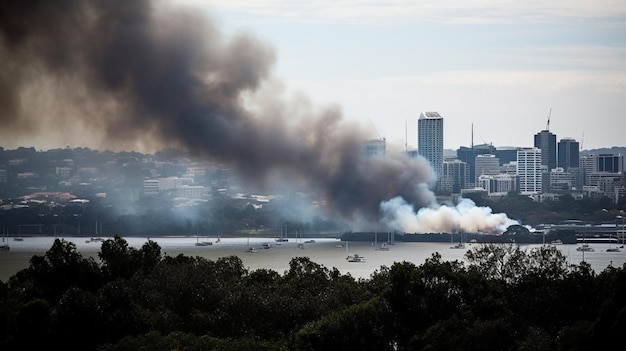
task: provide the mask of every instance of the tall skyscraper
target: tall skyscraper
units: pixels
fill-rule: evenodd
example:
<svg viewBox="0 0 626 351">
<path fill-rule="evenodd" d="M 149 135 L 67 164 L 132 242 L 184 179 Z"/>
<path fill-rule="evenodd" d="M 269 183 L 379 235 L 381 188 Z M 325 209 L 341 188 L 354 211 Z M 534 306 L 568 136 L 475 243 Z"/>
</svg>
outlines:
<svg viewBox="0 0 626 351">
<path fill-rule="evenodd" d="M 558 167 L 562 167 L 566 172 L 571 168 L 579 168 L 580 163 L 579 148 L 579 143 L 575 139 L 571 138 L 564 138 L 559 141 L 558 146 Z"/>
<path fill-rule="evenodd" d="M 541 149 L 541 164 L 547 168 L 546 171 L 548 172 L 553 169 L 557 167 L 557 154 L 556 139 L 556 135 L 552 133 L 548 130 L 544 130 L 534 135 L 534 147 Z"/>
<path fill-rule="evenodd" d="M 522 148 L 517 151 L 517 172 L 519 183 L 519 191 L 523 194 L 537 194 L 542 192 L 542 150 L 536 148 Z"/>
<path fill-rule="evenodd" d="M 441 177 L 443 173 L 443 163 L 444 159 L 443 154 L 443 117 L 437 112 L 422 112 L 418 120 L 418 142 L 418 153 L 429 161 L 435 172 L 437 178 Z"/>
</svg>

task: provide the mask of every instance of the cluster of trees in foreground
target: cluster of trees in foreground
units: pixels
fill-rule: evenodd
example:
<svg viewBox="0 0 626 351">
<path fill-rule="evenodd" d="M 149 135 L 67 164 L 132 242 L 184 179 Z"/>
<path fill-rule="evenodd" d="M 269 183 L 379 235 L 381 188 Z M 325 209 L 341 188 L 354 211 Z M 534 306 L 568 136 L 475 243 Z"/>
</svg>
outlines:
<svg viewBox="0 0 626 351">
<path fill-rule="evenodd" d="M 547 246 L 530 250 L 511 245 L 488 244 L 476 246 L 466 253 L 466 261 L 444 261 L 437 252 L 420 265 L 402 261 L 381 267 L 367 279 L 356 279 L 302 257 L 292 259 L 289 270 L 281 273 L 266 269 L 248 270 L 236 256 L 210 260 L 199 257 L 163 255 L 157 243 L 149 241 L 138 249 L 130 247 L 123 238 L 117 236 L 102 243 L 97 259 L 82 257 L 72 242 L 57 239 L 46 254 L 33 256 L 28 267 L 0 284 L 0 349 L 8 350 L 44 348 L 73 350 L 470 350 L 574 350 L 607 349 L 616 342 L 626 326 L 626 267 L 610 267 L 595 273 L 588 264 L 570 265 L 558 249 Z"/>
</svg>

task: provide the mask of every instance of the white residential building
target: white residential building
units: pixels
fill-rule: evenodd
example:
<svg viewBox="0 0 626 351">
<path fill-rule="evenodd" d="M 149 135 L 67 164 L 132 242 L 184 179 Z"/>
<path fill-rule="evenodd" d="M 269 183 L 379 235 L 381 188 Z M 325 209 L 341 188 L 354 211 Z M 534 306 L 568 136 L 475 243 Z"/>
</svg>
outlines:
<svg viewBox="0 0 626 351">
<path fill-rule="evenodd" d="M 522 148 L 517 151 L 517 174 L 519 182 L 519 190 L 521 194 L 537 194 L 542 192 L 542 178 L 541 149 L 534 147 L 532 148 Z"/>
<path fill-rule="evenodd" d="M 444 160 L 443 151 L 443 117 L 437 112 L 422 112 L 418 120 L 418 138 L 417 142 L 418 146 L 418 154 L 427 159 L 435 172 L 437 179 L 443 175 L 443 164 Z"/>
<path fill-rule="evenodd" d="M 481 188 L 485 189 L 488 195 L 505 195 L 511 191 L 515 191 L 517 188 L 516 184 L 517 180 L 517 176 L 508 174 L 497 174 L 495 175 L 483 175 L 479 176 L 477 184 Z"/>
</svg>

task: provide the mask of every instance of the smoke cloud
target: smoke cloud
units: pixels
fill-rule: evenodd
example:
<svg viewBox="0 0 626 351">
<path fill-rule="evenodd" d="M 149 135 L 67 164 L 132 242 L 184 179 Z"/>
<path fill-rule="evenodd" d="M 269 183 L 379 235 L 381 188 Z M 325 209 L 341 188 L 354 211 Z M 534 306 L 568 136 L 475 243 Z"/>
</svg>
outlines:
<svg viewBox="0 0 626 351">
<path fill-rule="evenodd" d="M 439 205 L 434 203 L 427 207 L 422 207 L 416 213 L 414 207 L 400 197 L 396 197 L 390 200 L 382 202 L 380 206 L 382 217 L 381 221 L 393 229 L 411 233 L 453 233 L 458 231 L 477 232 L 482 232 L 490 234 L 502 234 L 510 225 L 519 224 L 518 222 L 510 219 L 503 213 L 494 214 L 489 207 L 479 207 L 470 199 L 460 199 L 456 206 Z"/>
<path fill-rule="evenodd" d="M 414 160 L 400 154 L 364 159 L 361 153 L 363 142 L 371 137 L 359 126 L 344 120 L 339 106 L 313 108 L 301 99 L 287 101 L 280 98 L 280 84 L 271 73 L 276 59 L 274 49 L 246 32 L 229 38 L 220 33 L 209 18 L 197 10 L 149 0 L 58 0 L 3 1 L 0 7 L 0 55 L 3 65 L 0 76 L 0 137 L 7 142 L 20 142 L 35 138 L 59 145 L 87 146 L 115 150 L 155 151 L 162 148 L 180 148 L 198 156 L 217 160 L 235 167 L 244 179 L 264 185 L 278 173 L 289 179 L 304 182 L 315 196 L 323 199 L 332 215 L 348 220 L 363 219 L 374 222 L 379 220 L 381 201 L 395 199 L 383 205 L 386 220 L 392 225 L 399 225 L 400 217 L 389 212 L 397 197 L 417 208 L 433 204 L 433 195 L 426 189 L 433 181 L 433 172 L 424 159 Z"/>
</svg>

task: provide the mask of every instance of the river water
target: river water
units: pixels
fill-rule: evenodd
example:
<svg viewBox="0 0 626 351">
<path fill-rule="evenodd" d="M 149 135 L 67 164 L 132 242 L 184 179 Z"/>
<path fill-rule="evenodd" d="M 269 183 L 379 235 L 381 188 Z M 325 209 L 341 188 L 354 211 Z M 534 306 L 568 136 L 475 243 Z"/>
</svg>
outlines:
<svg viewBox="0 0 626 351">
<path fill-rule="evenodd" d="M 356 278 L 367 278 L 382 266 L 390 267 L 394 262 L 408 261 L 420 265 L 435 252 L 441 254 L 443 260 L 450 261 L 454 260 L 465 261 L 464 255 L 474 244 L 466 244 L 464 249 L 452 249 L 450 243 L 420 242 L 396 242 L 392 245 L 388 245 L 389 251 L 380 251 L 380 246 L 370 242 L 345 242 L 332 238 L 314 238 L 315 243 L 305 243 L 305 239 L 291 239 L 287 242 L 278 243 L 272 238 L 251 237 L 247 238 L 221 238 L 219 243 L 215 238 L 199 238 L 214 242 L 209 246 L 196 246 L 197 237 L 157 237 L 150 239 L 158 243 L 163 253 L 172 256 L 183 254 L 187 256 L 199 256 L 212 260 L 233 255 L 240 257 L 247 268 L 251 270 L 262 268 L 271 269 L 282 274 L 289 269 L 289 263 L 292 258 L 305 256 L 329 269 L 336 268 L 343 274 L 350 274 Z M 0 251 L 0 280 L 6 281 L 20 270 L 28 267 L 30 258 L 34 255 L 43 255 L 52 245 L 55 237 L 27 237 L 20 241 L 15 241 L 10 237 L 3 239 L 0 245 L 7 243 L 11 246 L 9 251 Z M 594 251 L 585 253 L 576 250 L 577 244 L 571 245 L 557 245 L 572 264 L 578 264 L 585 259 L 597 273 L 609 266 L 620 267 L 626 262 L 626 249 L 619 252 L 606 252 L 612 244 L 590 244 Z M 98 260 L 97 254 L 101 246 L 101 242 L 85 242 L 89 238 L 66 237 L 65 240 L 73 242 L 83 257 L 93 257 Z M 145 237 L 124 237 L 130 247 L 139 248 L 149 239 Z M 347 262 L 346 255 L 356 253 L 365 258 L 365 262 Z M 541 245 L 521 245 L 521 249 L 530 249 Z M 245 252 L 248 247 L 256 247 L 257 251 L 253 253 Z M 262 248 L 264 243 L 272 246 L 267 249 Z"/>
</svg>

